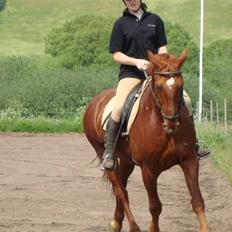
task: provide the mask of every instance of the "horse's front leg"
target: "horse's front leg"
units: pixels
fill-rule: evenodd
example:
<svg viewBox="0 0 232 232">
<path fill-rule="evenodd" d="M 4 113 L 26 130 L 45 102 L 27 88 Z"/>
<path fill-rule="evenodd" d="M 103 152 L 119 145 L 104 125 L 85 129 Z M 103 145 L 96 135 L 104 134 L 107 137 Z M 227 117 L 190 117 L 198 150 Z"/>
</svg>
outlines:
<svg viewBox="0 0 232 232">
<path fill-rule="evenodd" d="M 149 209 L 152 216 L 152 221 L 149 227 L 149 232 L 159 232 L 159 216 L 162 210 L 162 205 L 159 199 L 158 193 L 157 190 L 157 179 L 158 175 L 153 174 L 151 170 L 145 165 L 141 167 L 141 168 L 143 180 L 145 186 L 148 194 L 149 202 Z"/>
<path fill-rule="evenodd" d="M 121 230 L 123 217 L 124 217 L 122 210 L 123 210 L 128 220 L 130 227 L 130 232 L 141 232 L 140 228 L 138 226 L 135 221 L 134 217 L 131 211 L 129 204 L 128 195 L 120 177 L 119 171 L 108 171 L 107 174 L 108 177 L 113 186 L 114 193 L 116 198 L 116 202 L 117 202 L 115 214 L 115 219 L 111 224 L 111 228 L 114 232 L 118 232 Z"/>
<path fill-rule="evenodd" d="M 111 231 L 116 232 L 120 232 L 121 230 L 124 217 L 125 216 L 122 203 L 120 199 L 116 197 L 116 206 L 114 216 L 114 220 L 110 223 Z M 125 189 L 126 189 L 128 179 L 131 173 L 133 172 L 134 168 L 134 164 L 126 162 L 125 161 L 124 163 L 122 159 L 118 168 L 118 174 Z M 125 193 L 128 200 L 128 195 L 127 191 Z"/>
<path fill-rule="evenodd" d="M 180 164 L 185 175 L 186 182 L 191 196 L 192 198 L 191 202 L 192 204 L 193 210 L 197 215 L 199 222 L 200 228 L 200 232 L 208 232 L 208 229 L 205 214 L 204 200 L 203 200 L 199 186 L 198 178 L 199 174 L 199 162 L 196 158 L 192 158 L 194 159 L 184 161 L 184 162 Z"/>
</svg>

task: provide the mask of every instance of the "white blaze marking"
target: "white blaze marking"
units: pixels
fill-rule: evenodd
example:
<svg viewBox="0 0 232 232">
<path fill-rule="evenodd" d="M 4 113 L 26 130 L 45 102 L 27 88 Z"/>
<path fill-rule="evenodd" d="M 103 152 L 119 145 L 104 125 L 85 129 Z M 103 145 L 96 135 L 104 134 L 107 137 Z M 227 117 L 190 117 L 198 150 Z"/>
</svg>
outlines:
<svg viewBox="0 0 232 232">
<path fill-rule="evenodd" d="M 175 80 L 172 76 L 170 79 L 168 79 L 166 83 L 167 83 L 167 85 L 171 91 L 173 84 L 174 86 Z"/>
</svg>

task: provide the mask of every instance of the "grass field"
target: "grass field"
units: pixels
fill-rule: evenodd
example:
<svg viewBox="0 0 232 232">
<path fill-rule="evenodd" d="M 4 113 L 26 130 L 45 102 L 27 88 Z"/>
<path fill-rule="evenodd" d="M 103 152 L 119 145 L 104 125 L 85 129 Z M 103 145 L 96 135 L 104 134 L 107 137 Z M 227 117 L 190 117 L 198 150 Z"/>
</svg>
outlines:
<svg viewBox="0 0 232 232">
<path fill-rule="evenodd" d="M 51 0 L 47 1 L 43 0 L 38 1 L 34 0 L 8 0 L 6 9 L 0 13 L 0 55 L 29 55 L 33 54 L 44 55 L 44 43 L 43 39 L 47 32 L 53 28 L 61 25 L 66 21 L 71 19 L 78 15 L 82 15 L 91 14 L 104 16 L 116 17 L 120 15 L 123 8 L 121 1 L 109 0 L 100 0 L 96 1 L 86 0 Z M 164 1 L 158 0 L 145 0 L 151 10 L 155 11 L 165 19 L 179 23 L 193 36 L 194 40 L 198 43 L 199 37 L 199 17 L 200 1 L 188 0 L 168 0 Z M 232 37 L 231 22 L 232 0 L 219 1 L 212 0 L 205 2 L 205 40 L 207 45 L 212 40 Z"/>
<path fill-rule="evenodd" d="M 22 132 L 41 133 L 64 133 L 79 132 L 83 132 L 82 117 L 65 119 L 58 119 L 50 118 L 36 117 L 38 118 L 24 119 L 26 118 L 8 119 L 0 119 L 0 131 L 7 132 Z"/>
<path fill-rule="evenodd" d="M 202 123 L 200 124 L 196 124 L 197 132 L 199 140 L 203 143 L 204 146 L 209 146 L 212 151 L 212 153 L 211 158 L 214 163 L 216 166 L 218 168 L 223 172 L 230 182 L 232 185 L 232 152 L 231 148 L 232 136 L 232 132 L 231 127 L 226 137 L 224 134 L 224 130 L 223 126 L 217 126 L 213 124 L 209 123 Z"/>
</svg>

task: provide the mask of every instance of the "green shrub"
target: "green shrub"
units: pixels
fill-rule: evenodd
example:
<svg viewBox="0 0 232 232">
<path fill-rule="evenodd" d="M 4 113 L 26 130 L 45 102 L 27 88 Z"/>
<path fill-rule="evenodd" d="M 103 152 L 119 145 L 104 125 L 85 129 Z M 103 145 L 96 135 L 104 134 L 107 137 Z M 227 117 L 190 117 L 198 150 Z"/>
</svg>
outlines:
<svg viewBox="0 0 232 232">
<path fill-rule="evenodd" d="M 223 102 L 225 97 L 227 98 L 227 102 L 229 111 L 231 113 L 232 106 L 232 102 L 231 79 L 232 67 L 231 63 L 232 55 L 232 39 L 228 39 L 226 40 L 219 40 L 212 43 L 208 47 L 204 49 L 204 83 L 203 81 L 204 89 L 204 106 L 209 109 L 210 100 L 213 100 L 214 104 L 216 101 L 220 107 L 219 112 L 222 117 L 223 115 Z M 229 112 L 228 117 L 231 121 L 232 117 L 232 114 Z M 214 111 L 215 115 L 217 113 Z"/>
<path fill-rule="evenodd" d="M 190 73 L 196 75 L 198 71 L 198 49 L 196 45 L 193 41 L 191 37 L 188 32 L 183 29 L 180 25 L 167 22 L 165 25 L 167 35 L 168 43 L 168 51 L 176 55 L 179 56 L 186 47 L 188 50 L 188 58 L 183 68 L 184 72 Z"/>
<path fill-rule="evenodd" d="M 6 0 L 0 0 L 0 11 L 4 9 L 6 5 Z"/>
<path fill-rule="evenodd" d="M 108 19 L 103 17 L 91 16 L 82 16 L 78 17 L 72 21 L 65 23 L 63 27 L 52 30 L 48 35 L 45 40 L 45 52 L 57 57 L 60 63 L 63 67 L 72 68 L 76 66 L 80 66 L 84 65 L 87 66 L 96 63 L 100 65 L 108 65 L 113 63 L 111 56 L 108 52 L 108 42 L 110 34 L 112 22 L 112 19 Z"/>
<path fill-rule="evenodd" d="M 210 60 L 218 59 L 219 57 L 222 58 L 228 58 L 232 59 L 232 38 L 230 39 L 217 40 L 213 42 L 204 50 L 205 54 L 205 62 L 209 61 Z"/>
<path fill-rule="evenodd" d="M 13 118 L 28 117 L 30 118 L 39 116 L 50 117 L 67 117 L 80 115 L 86 105 L 92 97 L 104 89 L 114 86 L 117 74 L 114 69 L 108 68 L 100 69 L 100 67 L 80 67 L 74 70 L 70 70 L 56 66 L 48 59 L 43 60 L 39 58 L 9 57 L 0 59 L 0 79 L 1 83 L 0 88 L 0 114 L 1 118 Z"/>
<path fill-rule="evenodd" d="M 35 73 L 32 77 L 33 81 L 28 82 L 26 88 L 27 90 L 24 95 L 22 101 L 25 102 L 25 107 L 30 109 L 34 112 L 46 112 L 45 115 L 54 117 L 53 116 L 78 113 L 80 107 L 82 107 L 86 105 L 92 97 L 105 88 L 109 88 L 111 85 L 111 77 L 104 76 L 107 74 L 110 75 L 112 70 L 105 70 L 102 72 L 97 73 L 92 70 L 92 72 L 83 68 L 74 72 L 69 70 L 63 69 L 47 70 L 49 71 Z"/>
</svg>

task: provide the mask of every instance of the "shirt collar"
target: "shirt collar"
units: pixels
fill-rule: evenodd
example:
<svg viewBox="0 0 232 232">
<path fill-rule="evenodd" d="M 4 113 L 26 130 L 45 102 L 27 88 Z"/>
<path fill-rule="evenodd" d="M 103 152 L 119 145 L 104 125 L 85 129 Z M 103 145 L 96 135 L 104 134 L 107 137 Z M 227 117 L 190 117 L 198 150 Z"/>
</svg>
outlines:
<svg viewBox="0 0 232 232">
<path fill-rule="evenodd" d="M 123 16 L 137 17 L 133 14 L 132 14 L 127 10 L 123 12 Z M 141 19 L 145 17 L 147 15 L 151 13 L 147 11 L 144 11 L 143 15 L 142 15 Z"/>
</svg>

